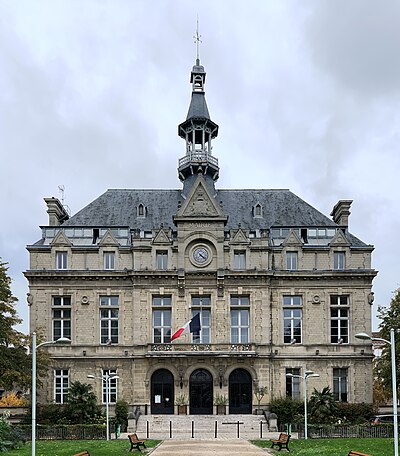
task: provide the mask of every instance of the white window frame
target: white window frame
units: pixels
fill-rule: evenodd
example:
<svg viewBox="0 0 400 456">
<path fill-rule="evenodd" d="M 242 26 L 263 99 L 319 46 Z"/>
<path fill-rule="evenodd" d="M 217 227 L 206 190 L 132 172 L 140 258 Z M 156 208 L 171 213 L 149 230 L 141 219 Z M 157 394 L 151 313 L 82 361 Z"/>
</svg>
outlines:
<svg viewBox="0 0 400 456">
<path fill-rule="evenodd" d="M 64 270 L 68 269 L 68 252 L 64 251 L 56 251 L 56 257 L 55 255 L 56 261 L 56 269 L 59 270 Z"/>
<path fill-rule="evenodd" d="M 349 368 L 333 368 L 333 393 L 335 401 L 344 402 L 349 402 L 348 393 L 348 388 L 349 380 L 348 376 Z"/>
<path fill-rule="evenodd" d="M 113 251 L 105 251 L 103 254 L 103 258 L 104 270 L 115 270 L 115 252 Z"/>
<path fill-rule="evenodd" d="M 301 399 L 300 386 L 300 379 L 301 375 L 300 372 L 300 368 L 286 368 L 286 397 L 290 397 L 294 399 L 299 400 Z M 291 374 L 295 376 L 292 377 L 288 377 L 287 374 Z M 288 387 L 290 386 L 291 391 L 288 391 Z"/>
<path fill-rule="evenodd" d="M 233 264 L 233 269 L 238 270 L 245 270 L 246 268 L 246 251 L 244 250 L 236 250 L 234 251 Z"/>
<path fill-rule="evenodd" d="M 54 379 L 54 384 L 53 397 L 55 403 L 62 404 L 66 403 L 68 395 L 69 387 L 69 369 L 54 369 L 53 373 Z"/>
<path fill-rule="evenodd" d="M 119 340 L 119 296 L 100 296 L 100 345 L 109 345 L 118 344 Z M 115 328 L 117 329 L 117 333 L 115 335 Z"/>
<path fill-rule="evenodd" d="M 207 344 L 211 343 L 211 300 L 210 296 L 192 296 L 192 319 L 198 312 L 200 315 L 200 319 L 201 329 L 199 334 L 192 334 L 192 344 Z"/>
<path fill-rule="evenodd" d="M 156 253 L 156 269 L 161 270 L 167 270 L 168 268 L 168 251 L 166 250 L 157 250 Z"/>
<path fill-rule="evenodd" d="M 283 336 L 285 344 L 293 344 L 291 343 L 301 344 L 302 342 L 302 298 L 300 295 L 283 295 L 283 321 L 284 325 Z M 290 330 L 290 334 L 286 334 L 284 330 L 288 327 Z M 300 328 L 300 332 L 298 335 L 298 326 Z M 287 321 L 290 326 L 286 326 Z"/>
<path fill-rule="evenodd" d="M 333 254 L 334 258 L 333 259 L 333 269 L 336 270 L 344 270 L 345 268 L 345 263 L 346 261 L 345 256 L 345 252 L 339 251 L 335 251 Z"/>
<path fill-rule="evenodd" d="M 250 339 L 250 303 L 249 296 L 231 296 L 230 304 L 231 306 L 230 314 L 231 322 L 231 344 L 248 344 Z M 237 316 L 236 320 L 238 324 L 234 324 L 234 318 L 235 314 Z M 247 324 L 242 322 L 247 320 Z M 234 330 L 236 330 L 236 334 L 234 334 Z"/>
<path fill-rule="evenodd" d="M 152 337 L 153 343 L 161 344 L 170 343 L 171 334 L 172 326 L 172 299 L 170 295 L 166 296 L 153 296 L 152 301 Z M 154 324 L 159 316 L 160 324 Z M 156 335 L 156 330 L 160 333 Z"/>
<path fill-rule="evenodd" d="M 116 378 L 109 379 L 108 398 L 108 404 L 116 404 L 118 397 L 118 379 Z M 110 375 L 117 374 L 117 369 L 103 369 L 102 372 L 102 404 L 106 404 L 106 396 L 107 392 L 106 381 L 106 375 Z"/>
<path fill-rule="evenodd" d="M 71 296 L 53 296 L 52 301 L 52 328 L 53 340 L 55 341 L 60 338 L 63 337 L 71 339 L 72 326 L 71 305 Z M 59 330 L 60 334 L 56 336 L 56 327 L 55 322 L 60 320 L 60 326 Z M 56 312 L 60 312 L 59 316 L 55 316 Z"/>
<path fill-rule="evenodd" d="M 330 338 L 332 344 L 349 344 L 349 325 L 350 327 L 349 315 L 350 311 L 349 306 L 349 295 L 331 295 L 330 322 L 330 332 L 331 330 Z M 333 316 L 333 311 L 337 311 L 337 316 Z M 333 322 L 337 322 L 336 328 L 333 326 Z M 334 329 L 337 330 L 337 334 L 334 334 Z"/>
<path fill-rule="evenodd" d="M 286 254 L 286 270 L 292 270 L 294 271 L 298 269 L 298 252 L 296 251 L 287 251 Z"/>
</svg>

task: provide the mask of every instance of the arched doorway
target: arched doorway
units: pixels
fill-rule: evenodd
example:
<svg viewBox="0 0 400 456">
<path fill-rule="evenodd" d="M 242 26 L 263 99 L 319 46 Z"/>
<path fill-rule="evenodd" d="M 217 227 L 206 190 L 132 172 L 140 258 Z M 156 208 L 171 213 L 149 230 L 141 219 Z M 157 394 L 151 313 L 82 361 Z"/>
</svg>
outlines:
<svg viewBox="0 0 400 456">
<path fill-rule="evenodd" d="M 190 376 L 189 388 L 190 402 L 189 400 L 190 410 L 190 414 L 213 414 L 213 383 L 211 373 L 204 369 L 197 369 Z"/>
<path fill-rule="evenodd" d="M 252 379 L 250 374 L 244 369 L 236 369 L 229 375 L 229 414 L 252 414 Z"/>
<path fill-rule="evenodd" d="M 174 414 L 174 378 L 170 371 L 166 369 L 160 369 L 153 373 L 151 380 L 151 414 Z"/>
</svg>

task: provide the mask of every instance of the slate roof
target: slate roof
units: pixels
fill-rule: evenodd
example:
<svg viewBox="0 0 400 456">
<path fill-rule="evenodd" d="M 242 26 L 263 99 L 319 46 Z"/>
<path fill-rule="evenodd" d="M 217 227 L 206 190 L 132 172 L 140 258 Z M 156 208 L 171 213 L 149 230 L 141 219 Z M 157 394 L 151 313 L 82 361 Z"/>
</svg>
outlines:
<svg viewBox="0 0 400 456">
<path fill-rule="evenodd" d="M 186 120 L 194 118 L 206 119 L 210 119 L 210 115 L 208 109 L 204 93 L 202 92 L 193 92 L 192 94 L 191 101 L 186 119 Z"/>
<path fill-rule="evenodd" d="M 175 228 L 172 217 L 178 212 L 178 207 L 184 203 L 184 198 L 181 190 L 144 190 L 110 189 L 66 221 L 62 226 L 93 227 L 128 227 L 145 231 L 150 231 L 161 226 Z M 289 190 L 222 190 L 216 190 L 215 199 L 228 217 L 226 229 L 237 229 L 240 224 L 243 229 L 254 230 L 275 227 L 337 227 L 336 223 L 300 198 Z M 253 217 L 252 209 L 257 203 L 261 204 L 263 209 L 263 218 Z M 347 238 L 353 246 L 365 246 L 367 245 L 348 232 Z M 137 217 L 137 207 L 142 203 L 146 208 L 148 215 L 144 218 Z"/>
</svg>

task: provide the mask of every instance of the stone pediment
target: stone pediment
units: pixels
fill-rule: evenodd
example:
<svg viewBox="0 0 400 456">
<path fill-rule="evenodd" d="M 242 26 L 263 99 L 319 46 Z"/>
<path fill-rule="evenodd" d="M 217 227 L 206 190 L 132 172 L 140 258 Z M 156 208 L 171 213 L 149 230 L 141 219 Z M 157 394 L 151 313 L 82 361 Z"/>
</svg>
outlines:
<svg viewBox="0 0 400 456">
<path fill-rule="evenodd" d="M 118 245 L 118 243 L 117 241 L 109 230 L 108 229 L 102 238 L 99 243 L 99 245 L 104 246 L 114 246 Z"/>
<path fill-rule="evenodd" d="M 330 243 L 330 246 L 349 246 L 350 244 L 349 242 L 342 231 L 340 230 L 338 230 L 335 236 Z"/>
<path fill-rule="evenodd" d="M 153 241 L 153 244 L 156 245 L 169 245 L 171 242 L 167 234 L 164 229 L 161 228 L 156 235 Z"/>
<path fill-rule="evenodd" d="M 238 230 L 233 237 L 234 238 L 231 238 L 230 244 L 244 244 L 248 245 L 250 242 L 245 232 L 240 228 Z"/>
<path fill-rule="evenodd" d="M 288 235 L 283 242 L 282 246 L 302 246 L 302 241 L 298 235 L 297 233 L 292 230 L 291 229 Z"/>
<path fill-rule="evenodd" d="M 59 231 L 51 243 L 51 245 L 64 245 L 69 246 L 71 245 L 71 241 L 68 238 L 63 231 Z"/>
<path fill-rule="evenodd" d="M 216 202 L 214 197 L 211 195 L 203 177 L 199 174 L 186 200 L 178 212 L 175 218 L 215 218 L 226 217 L 221 208 Z"/>
</svg>

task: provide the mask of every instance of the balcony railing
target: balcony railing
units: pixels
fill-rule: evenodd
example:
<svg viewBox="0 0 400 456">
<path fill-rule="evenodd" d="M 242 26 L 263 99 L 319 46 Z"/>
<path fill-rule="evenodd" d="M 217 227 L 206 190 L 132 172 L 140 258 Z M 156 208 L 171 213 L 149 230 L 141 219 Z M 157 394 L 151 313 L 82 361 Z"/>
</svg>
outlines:
<svg viewBox="0 0 400 456">
<path fill-rule="evenodd" d="M 156 354 L 157 353 L 167 352 L 169 354 L 175 353 L 180 354 L 184 353 L 187 354 L 217 354 L 243 355 L 254 356 L 257 354 L 254 344 L 182 344 L 149 344 L 149 352 Z"/>
<path fill-rule="evenodd" d="M 203 151 L 191 151 L 186 155 L 179 160 L 179 168 L 184 167 L 191 163 L 198 164 L 210 164 L 218 168 L 218 159 L 207 152 Z"/>
</svg>

